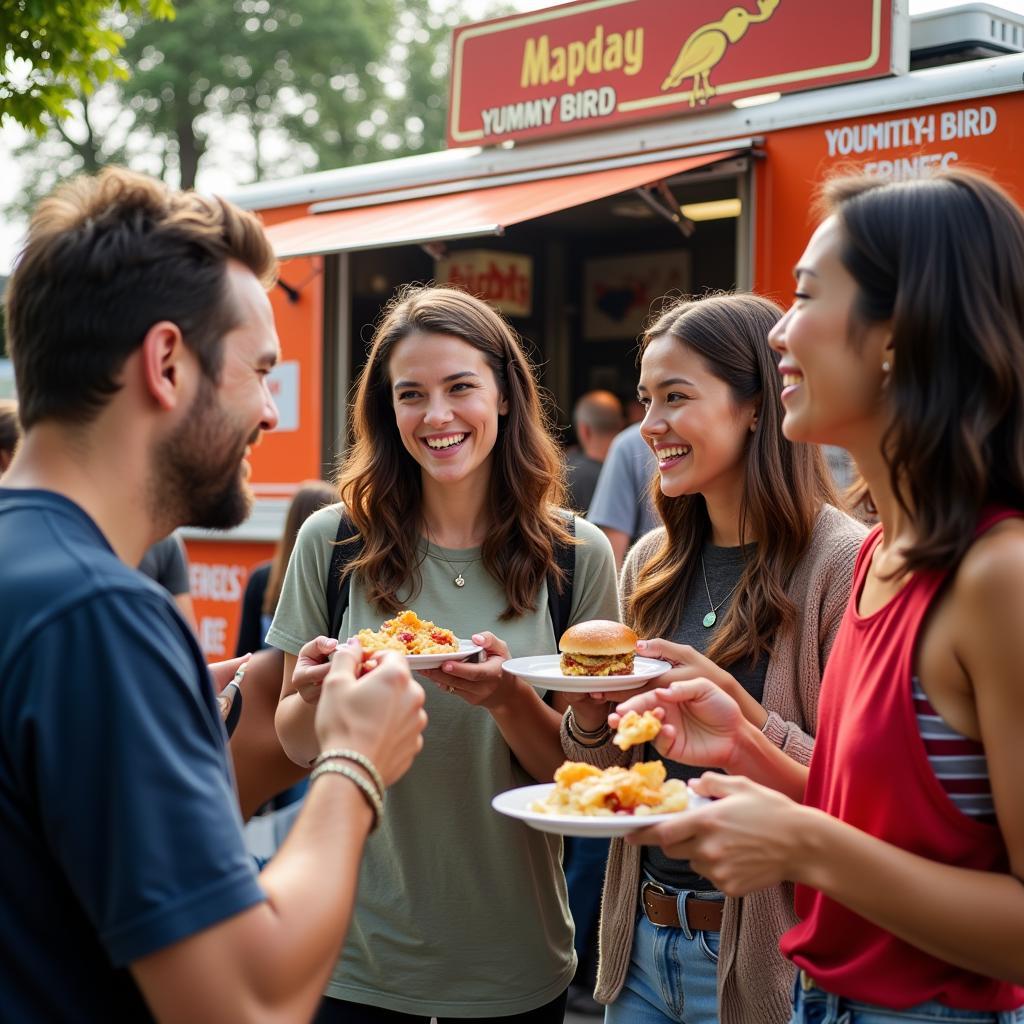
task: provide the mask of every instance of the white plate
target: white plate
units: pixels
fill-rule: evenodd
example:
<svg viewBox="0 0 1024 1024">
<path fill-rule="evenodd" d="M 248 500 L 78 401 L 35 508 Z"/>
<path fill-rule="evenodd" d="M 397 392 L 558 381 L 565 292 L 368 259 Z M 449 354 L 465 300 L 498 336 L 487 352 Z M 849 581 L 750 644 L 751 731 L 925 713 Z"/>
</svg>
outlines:
<svg viewBox="0 0 1024 1024">
<path fill-rule="evenodd" d="M 560 667 L 560 654 L 514 658 L 504 662 L 502 667 L 508 672 L 521 678 L 526 682 L 538 688 L 564 692 L 608 692 L 635 689 L 666 672 L 672 667 L 667 661 L 635 656 L 633 674 L 610 676 L 567 676 L 562 674 Z"/>
<path fill-rule="evenodd" d="M 638 829 L 666 821 L 686 811 L 679 811 L 668 814 L 634 815 L 623 814 L 598 816 L 546 814 L 530 810 L 529 806 L 536 801 L 544 799 L 556 785 L 552 782 L 513 789 L 497 795 L 492 799 L 492 807 L 498 812 L 523 821 L 530 826 L 541 831 L 570 836 L 589 837 L 620 837 Z M 708 799 L 690 793 L 690 808 L 706 803 Z"/>
<path fill-rule="evenodd" d="M 422 670 L 439 668 L 443 663 L 451 661 L 466 661 L 484 649 L 468 640 L 458 639 L 459 648 L 457 652 L 434 654 L 406 655 L 409 668 L 416 670 Z"/>
</svg>

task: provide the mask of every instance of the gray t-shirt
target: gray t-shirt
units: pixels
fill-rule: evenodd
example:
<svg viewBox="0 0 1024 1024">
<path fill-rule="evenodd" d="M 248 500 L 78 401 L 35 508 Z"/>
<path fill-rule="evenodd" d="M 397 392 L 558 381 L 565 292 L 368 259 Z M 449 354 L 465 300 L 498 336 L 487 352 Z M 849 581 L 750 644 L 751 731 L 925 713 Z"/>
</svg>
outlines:
<svg viewBox="0 0 1024 1024">
<path fill-rule="evenodd" d="M 590 506 L 602 465 L 599 461 L 588 456 L 580 448 L 567 452 L 566 459 L 567 483 L 571 507 L 586 516 Z"/>
<path fill-rule="evenodd" d="M 588 520 L 601 527 L 617 530 L 629 536 L 631 543 L 661 524 L 650 498 L 650 483 L 657 470 L 657 464 L 654 454 L 641 435 L 639 425 L 634 424 L 618 434 L 612 442 L 606 459 L 602 466 L 588 512 Z"/>
<path fill-rule="evenodd" d="M 706 543 L 702 552 L 707 578 L 707 588 L 699 568 L 683 606 L 679 624 L 670 639 L 704 653 L 725 618 L 734 598 L 734 589 L 743 573 L 745 552 L 748 557 L 753 553 L 754 545 L 743 547 L 719 547 Z M 689 862 L 669 857 L 658 847 L 644 847 L 642 867 L 649 876 L 670 886 L 705 891 L 715 890 L 713 884 L 691 870 Z M 728 666 L 728 670 L 755 700 L 762 701 L 768 662 L 768 654 L 763 654 L 755 664 L 741 663 Z M 688 766 L 662 757 L 652 744 L 645 746 L 644 760 L 661 759 L 665 763 L 668 777 L 684 779 L 699 777 L 707 769 Z M 702 622 L 713 605 L 717 610 L 717 620 L 709 629 Z"/>
<path fill-rule="evenodd" d="M 172 534 L 147 549 L 138 567 L 140 571 L 158 583 L 173 596 L 189 593 L 190 587 L 188 564 L 182 543 L 176 534 Z"/>
<path fill-rule="evenodd" d="M 489 803 L 497 793 L 534 782 L 517 763 L 491 716 L 425 681 L 428 722 L 423 750 L 408 773 L 386 793 L 384 818 L 366 845 L 355 912 L 344 951 L 326 990 L 329 996 L 409 1014 L 482 1017 L 520 1014 L 551 1001 L 567 987 L 574 973 L 573 932 L 560 860 L 561 841 L 494 812 Z M 508 643 L 512 656 L 554 653 L 557 647 L 544 593 L 539 594 L 535 611 L 508 623 L 498 620 L 507 603 L 502 587 L 483 570 L 479 549 L 451 550 L 424 543 L 421 591 L 399 595 L 406 607 L 463 637 L 489 629 Z M 293 654 L 308 640 L 327 631 L 325 580 L 338 523 L 338 505 L 315 512 L 301 527 L 267 642 Z M 614 564 L 609 542 L 596 528 L 577 518 L 576 562 L 570 619 L 618 618 Z M 355 575 L 340 635 L 378 627 L 386 615 L 367 605 L 361 580 Z M 455 588 L 449 564 L 465 576 L 465 588 Z"/>
</svg>

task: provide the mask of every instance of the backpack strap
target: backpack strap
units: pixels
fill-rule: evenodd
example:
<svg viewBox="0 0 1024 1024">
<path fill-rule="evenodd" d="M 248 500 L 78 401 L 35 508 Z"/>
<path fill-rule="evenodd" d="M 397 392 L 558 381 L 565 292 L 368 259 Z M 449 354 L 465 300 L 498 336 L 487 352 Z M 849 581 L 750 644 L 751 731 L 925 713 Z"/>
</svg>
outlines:
<svg viewBox="0 0 1024 1024">
<path fill-rule="evenodd" d="M 330 629 L 329 636 L 337 639 L 340 635 L 343 617 L 349 603 L 351 574 L 343 574 L 346 567 L 361 551 L 361 540 L 351 540 L 358 537 L 358 531 L 346 512 L 342 510 L 331 558 L 326 585 L 326 598 L 327 618 Z"/>
<path fill-rule="evenodd" d="M 556 563 L 563 572 L 563 585 L 560 593 L 553 577 L 549 575 L 547 588 L 548 598 L 548 606 L 556 643 L 569 626 L 573 596 L 574 576 L 577 546 L 558 541 L 555 547 L 555 555 Z M 569 536 L 575 537 L 575 516 L 570 512 L 559 511 Z"/>
</svg>

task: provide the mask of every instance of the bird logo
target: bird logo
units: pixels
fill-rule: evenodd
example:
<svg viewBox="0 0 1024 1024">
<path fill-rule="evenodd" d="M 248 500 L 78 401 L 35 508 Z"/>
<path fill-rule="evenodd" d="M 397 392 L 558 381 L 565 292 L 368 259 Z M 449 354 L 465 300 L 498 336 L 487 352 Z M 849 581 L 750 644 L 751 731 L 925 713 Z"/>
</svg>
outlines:
<svg viewBox="0 0 1024 1024">
<path fill-rule="evenodd" d="M 704 106 L 710 97 L 716 95 L 716 90 L 709 80 L 709 74 L 722 58 L 728 46 L 739 41 L 750 25 L 765 22 L 773 15 L 781 0 L 757 0 L 758 13 L 754 14 L 741 7 L 730 8 L 720 20 L 703 25 L 692 33 L 683 45 L 668 75 L 661 86 L 662 91 L 676 89 L 688 78 L 694 79 L 689 101 L 690 108 L 699 103 Z"/>
</svg>

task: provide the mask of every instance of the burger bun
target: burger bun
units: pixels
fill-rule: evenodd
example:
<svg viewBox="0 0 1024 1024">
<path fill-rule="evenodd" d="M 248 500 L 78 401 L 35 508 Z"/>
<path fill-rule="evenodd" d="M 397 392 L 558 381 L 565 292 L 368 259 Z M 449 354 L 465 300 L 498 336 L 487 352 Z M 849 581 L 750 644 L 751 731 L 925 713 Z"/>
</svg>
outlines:
<svg viewBox="0 0 1024 1024">
<path fill-rule="evenodd" d="M 599 657 L 630 654 L 634 653 L 638 637 L 632 629 L 620 623 L 609 620 L 591 620 L 574 625 L 564 632 L 559 642 L 559 651 L 568 653 Z"/>
</svg>

